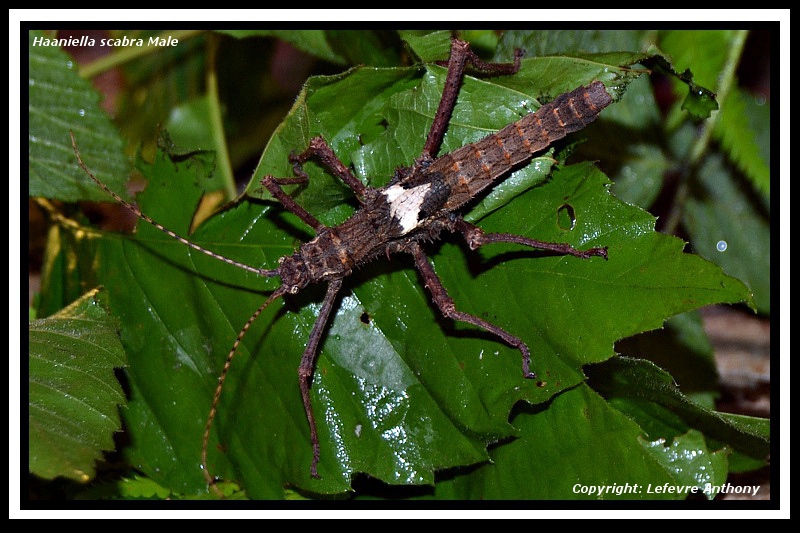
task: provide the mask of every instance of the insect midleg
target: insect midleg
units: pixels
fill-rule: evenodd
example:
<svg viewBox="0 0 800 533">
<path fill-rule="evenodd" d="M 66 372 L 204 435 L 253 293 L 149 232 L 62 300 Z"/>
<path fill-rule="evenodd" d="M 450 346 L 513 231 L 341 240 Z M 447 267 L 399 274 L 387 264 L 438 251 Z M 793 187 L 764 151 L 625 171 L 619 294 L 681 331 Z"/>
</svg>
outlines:
<svg viewBox="0 0 800 533">
<path fill-rule="evenodd" d="M 535 378 L 535 374 L 530 370 L 530 350 L 522 340 L 514 336 L 497 326 L 475 316 L 457 310 L 453 301 L 448 294 L 426 255 L 417 243 L 412 243 L 409 249 L 415 260 L 416 266 L 423 278 L 425 286 L 429 289 L 434 302 L 444 315 L 448 318 L 477 326 L 497 336 L 511 346 L 518 349 L 522 355 L 523 376 L 530 379 Z"/>
<path fill-rule="evenodd" d="M 261 181 L 262 185 L 291 212 L 297 216 L 317 232 L 326 227 L 280 188 L 284 185 L 307 183 L 308 175 L 302 170 L 302 165 L 313 157 L 317 158 L 333 173 L 352 189 L 359 199 L 363 197 L 367 190 L 366 186 L 357 179 L 352 173 L 341 161 L 322 137 L 317 136 L 312 138 L 307 149 L 298 155 L 293 154 L 288 158 L 292 164 L 296 178 L 278 178 L 271 176 L 265 176 Z"/>
<path fill-rule="evenodd" d="M 517 235 L 505 233 L 486 233 L 479 227 L 467 222 L 459 217 L 453 221 L 452 229 L 461 233 L 473 251 L 486 244 L 503 242 L 518 244 L 555 252 L 559 254 L 570 255 L 584 259 L 595 256 L 608 258 L 607 247 L 598 247 L 585 250 L 579 250 L 565 243 L 554 243 L 536 240 Z"/>
<path fill-rule="evenodd" d="M 326 326 L 338 293 L 342 285 L 342 279 L 334 279 L 329 282 L 324 300 L 318 316 L 313 326 L 308 343 L 302 357 L 298 372 L 299 382 L 306 415 L 309 423 L 313 455 L 311 466 L 311 476 L 318 479 L 317 466 L 319 461 L 320 449 L 316 425 L 311 400 L 310 389 L 313 378 L 319 343 Z"/>
</svg>

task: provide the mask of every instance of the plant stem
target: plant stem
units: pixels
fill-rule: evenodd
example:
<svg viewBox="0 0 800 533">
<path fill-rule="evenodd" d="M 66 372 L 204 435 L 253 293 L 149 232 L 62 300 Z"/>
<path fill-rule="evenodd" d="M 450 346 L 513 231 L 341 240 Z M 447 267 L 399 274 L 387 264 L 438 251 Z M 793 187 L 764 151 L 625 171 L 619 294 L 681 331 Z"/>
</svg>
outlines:
<svg viewBox="0 0 800 533">
<path fill-rule="evenodd" d="M 110 54 L 93 61 L 82 66 L 79 71 L 80 76 L 86 79 L 91 79 L 106 71 L 110 70 L 135 59 L 163 49 L 163 47 L 154 45 L 138 46 L 128 47 L 116 50 Z M 177 39 L 179 42 L 204 33 L 204 30 L 180 30 L 176 31 L 166 31 L 157 36 L 160 38 L 165 38 L 169 37 Z"/>
<path fill-rule="evenodd" d="M 227 201 L 236 198 L 237 190 L 228 152 L 222 117 L 222 111 L 219 97 L 218 82 L 216 71 L 216 54 L 219 42 L 217 36 L 209 34 L 206 73 L 206 87 L 213 140 L 216 153 L 217 168 L 221 170 Z"/>
<path fill-rule="evenodd" d="M 719 116 L 719 111 L 713 114 L 703 123 L 689 156 L 686 166 L 675 194 L 674 205 L 664 226 L 663 231 L 668 234 L 674 234 L 682 217 L 683 206 L 689 194 L 689 185 L 690 177 L 694 175 L 708 147 L 709 142 Z M 731 39 L 728 56 L 719 78 L 719 83 L 716 94 L 720 109 L 736 82 L 735 75 L 744 47 L 748 33 L 747 29 L 735 32 Z"/>
</svg>

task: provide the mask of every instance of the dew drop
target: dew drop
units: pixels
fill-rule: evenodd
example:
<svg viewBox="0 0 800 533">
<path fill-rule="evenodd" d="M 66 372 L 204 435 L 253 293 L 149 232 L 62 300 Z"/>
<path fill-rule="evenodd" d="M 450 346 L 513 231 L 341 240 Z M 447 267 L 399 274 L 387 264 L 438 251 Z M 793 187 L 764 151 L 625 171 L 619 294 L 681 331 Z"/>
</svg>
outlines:
<svg viewBox="0 0 800 533">
<path fill-rule="evenodd" d="M 726 241 L 722 240 L 721 240 L 717 242 L 716 247 L 717 251 L 721 252 L 725 252 L 727 249 L 728 245 Z"/>
<path fill-rule="evenodd" d="M 68 60 L 66 63 L 66 65 L 68 69 L 72 69 L 74 65 L 73 62 L 74 61 Z"/>
<path fill-rule="evenodd" d="M 85 117 L 86 111 L 84 109 L 80 109 L 78 112 L 79 116 L 83 117 L 84 115 Z"/>
</svg>

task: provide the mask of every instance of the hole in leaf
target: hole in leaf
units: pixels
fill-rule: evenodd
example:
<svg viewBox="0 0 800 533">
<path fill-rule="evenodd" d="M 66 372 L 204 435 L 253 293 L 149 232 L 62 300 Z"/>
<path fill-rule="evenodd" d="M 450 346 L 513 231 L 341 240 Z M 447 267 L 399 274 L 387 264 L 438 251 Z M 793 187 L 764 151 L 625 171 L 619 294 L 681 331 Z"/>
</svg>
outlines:
<svg viewBox="0 0 800 533">
<path fill-rule="evenodd" d="M 576 217 L 574 209 L 570 204 L 564 204 L 557 210 L 557 222 L 559 227 L 567 232 L 575 228 L 576 222 Z"/>
</svg>

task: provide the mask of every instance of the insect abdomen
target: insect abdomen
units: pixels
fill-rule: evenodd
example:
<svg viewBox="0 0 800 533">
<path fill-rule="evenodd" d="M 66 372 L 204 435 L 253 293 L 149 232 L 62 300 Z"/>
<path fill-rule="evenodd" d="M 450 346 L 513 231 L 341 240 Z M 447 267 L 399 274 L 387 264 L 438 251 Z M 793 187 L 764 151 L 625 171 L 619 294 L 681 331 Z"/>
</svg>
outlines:
<svg viewBox="0 0 800 533">
<path fill-rule="evenodd" d="M 454 210 L 473 198 L 496 178 L 504 174 L 513 167 L 529 159 L 535 154 L 570 133 L 580 130 L 596 119 L 601 110 L 608 106 L 612 100 L 602 82 L 595 82 L 587 87 L 581 87 L 559 96 L 533 113 L 474 143 L 464 146 L 437 159 L 426 170 L 431 173 L 439 172 L 448 177 L 448 183 L 452 194 L 444 206 L 444 210 Z"/>
</svg>

